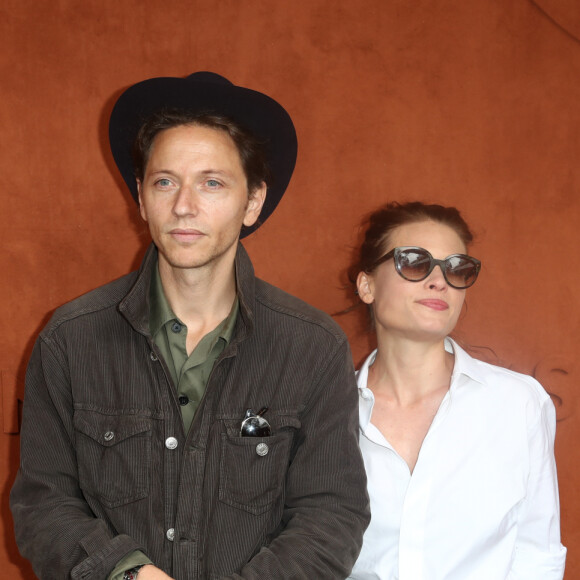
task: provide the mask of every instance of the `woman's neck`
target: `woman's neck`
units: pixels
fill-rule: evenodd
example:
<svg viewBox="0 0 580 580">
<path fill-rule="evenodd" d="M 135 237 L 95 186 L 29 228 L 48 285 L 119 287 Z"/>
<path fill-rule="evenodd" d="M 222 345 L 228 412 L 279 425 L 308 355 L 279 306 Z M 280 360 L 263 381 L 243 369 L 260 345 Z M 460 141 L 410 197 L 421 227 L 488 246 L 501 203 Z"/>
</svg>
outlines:
<svg viewBox="0 0 580 580">
<path fill-rule="evenodd" d="M 387 338 L 383 337 L 380 342 L 375 360 L 369 369 L 369 374 L 367 386 L 376 392 L 381 392 L 384 396 L 391 397 L 400 405 L 406 405 L 413 404 L 436 391 L 449 389 L 454 362 L 454 356 L 450 353 L 446 352 L 443 339 L 433 343 L 420 342 Z"/>
</svg>

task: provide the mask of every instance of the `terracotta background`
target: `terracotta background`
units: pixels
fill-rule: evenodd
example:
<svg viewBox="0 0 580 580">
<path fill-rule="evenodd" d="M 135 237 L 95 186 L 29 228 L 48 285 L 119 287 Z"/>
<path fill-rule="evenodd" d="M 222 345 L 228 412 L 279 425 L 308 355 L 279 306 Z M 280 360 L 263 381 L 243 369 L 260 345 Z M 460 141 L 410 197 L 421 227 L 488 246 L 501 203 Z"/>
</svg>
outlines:
<svg viewBox="0 0 580 580">
<path fill-rule="evenodd" d="M 0 6 L 0 276 L 0 369 L 3 431 L 0 435 L 1 518 L 0 577 L 34 579 L 29 565 L 17 554 L 7 500 L 18 462 L 18 407 L 26 361 L 37 333 L 55 307 L 132 269 L 141 257 L 148 237 L 113 165 L 106 138 L 106 122 L 115 98 L 124 87 L 151 76 L 184 76 L 196 70 L 215 70 L 239 84 L 261 90 L 282 102 L 294 118 L 299 138 L 299 161 L 290 189 L 274 215 L 246 244 L 259 275 L 331 313 L 348 305 L 340 274 L 349 262 L 361 215 L 389 200 L 421 199 L 459 206 L 478 236 L 472 252 L 485 263 L 479 282 L 468 293 L 468 307 L 457 333 L 485 358 L 536 376 L 562 400 L 557 445 L 561 490 L 563 540 L 569 549 L 566 579 L 580 578 L 580 500 L 577 496 L 580 428 L 576 389 L 579 382 L 580 198 L 580 9 L 577 0 L 292 0 L 197 0 L 164 2 L 152 0 L 3 0 Z M 354 314 L 338 318 L 351 339 L 356 363 L 371 347 L 358 316 Z"/>
</svg>

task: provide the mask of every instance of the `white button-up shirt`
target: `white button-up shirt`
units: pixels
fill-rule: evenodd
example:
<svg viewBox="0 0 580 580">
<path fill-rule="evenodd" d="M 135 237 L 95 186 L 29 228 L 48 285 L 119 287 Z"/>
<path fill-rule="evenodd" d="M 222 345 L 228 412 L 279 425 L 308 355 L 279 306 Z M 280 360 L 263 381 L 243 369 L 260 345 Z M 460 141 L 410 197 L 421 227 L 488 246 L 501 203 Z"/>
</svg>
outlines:
<svg viewBox="0 0 580 580">
<path fill-rule="evenodd" d="M 447 338 L 446 347 L 456 357 L 450 386 L 424 440 L 413 472 L 371 421 L 374 399 L 372 391 L 366 388 L 369 366 L 375 359 L 376 351 L 369 356 L 358 374 L 360 410 L 360 444 L 367 471 L 372 520 L 364 536 L 363 548 L 350 577 L 359 580 L 559 580 L 563 579 L 566 550 L 560 542 L 558 486 L 553 449 L 555 430 L 555 409 L 548 395 L 537 381 L 529 377 L 473 359 L 454 342 Z"/>
</svg>

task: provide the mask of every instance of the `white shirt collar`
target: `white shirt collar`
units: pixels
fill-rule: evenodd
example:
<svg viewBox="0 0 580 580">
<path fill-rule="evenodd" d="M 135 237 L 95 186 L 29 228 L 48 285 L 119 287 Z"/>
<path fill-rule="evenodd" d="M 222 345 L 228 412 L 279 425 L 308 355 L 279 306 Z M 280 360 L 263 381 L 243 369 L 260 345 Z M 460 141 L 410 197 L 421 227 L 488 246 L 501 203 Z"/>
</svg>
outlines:
<svg viewBox="0 0 580 580">
<path fill-rule="evenodd" d="M 450 392 L 467 385 L 473 385 L 473 381 L 480 385 L 485 386 L 485 365 L 481 365 L 479 360 L 473 358 L 469 355 L 452 339 L 448 337 L 445 340 L 445 347 L 446 351 L 454 354 L 454 365 L 450 387 Z M 374 403 L 374 396 L 371 390 L 367 388 L 369 368 L 375 362 L 377 352 L 376 348 L 366 359 L 357 373 L 357 384 L 359 391 L 359 420 L 361 428 L 364 432 L 369 425 Z M 464 376 L 471 380 L 463 381 L 461 376 Z"/>
</svg>

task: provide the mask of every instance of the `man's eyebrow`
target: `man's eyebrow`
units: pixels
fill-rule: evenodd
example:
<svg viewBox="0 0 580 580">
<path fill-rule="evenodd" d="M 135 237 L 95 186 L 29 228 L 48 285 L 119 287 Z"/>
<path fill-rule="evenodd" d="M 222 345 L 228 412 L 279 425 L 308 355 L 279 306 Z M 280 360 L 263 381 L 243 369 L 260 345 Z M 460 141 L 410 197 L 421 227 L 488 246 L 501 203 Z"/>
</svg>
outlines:
<svg viewBox="0 0 580 580">
<path fill-rule="evenodd" d="M 173 175 L 177 175 L 175 172 L 169 169 L 165 169 L 159 168 L 161 169 L 155 169 L 148 172 L 150 175 L 165 174 Z"/>
<path fill-rule="evenodd" d="M 212 168 L 201 171 L 200 173 L 204 175 L 216 174 L 221 175 L 227 176 L 231 174 L 231 172 L 225 170 L 219 169 L 210 169 Z"/>
<path fill-rule="evenodd" d="M 205 169 L 198 172 L 202 175 L 220 175 L 227 176 L 231 175 L 231 172 L 225 170 L 219 169 L 215 169 L 209 168 L 211 169 Z M 162 168 L 156 169 L 155 168 L 148 173 L 151 175 L 156 175 L 161 173 L 166 174 L 177 176 L 179 174 L 173 170 L 169 169 L 164 169 Z"/>
</svg>

